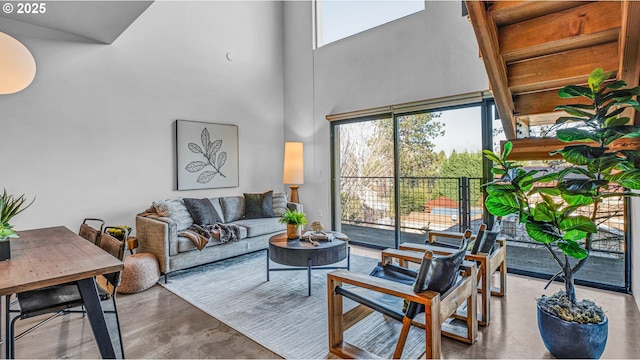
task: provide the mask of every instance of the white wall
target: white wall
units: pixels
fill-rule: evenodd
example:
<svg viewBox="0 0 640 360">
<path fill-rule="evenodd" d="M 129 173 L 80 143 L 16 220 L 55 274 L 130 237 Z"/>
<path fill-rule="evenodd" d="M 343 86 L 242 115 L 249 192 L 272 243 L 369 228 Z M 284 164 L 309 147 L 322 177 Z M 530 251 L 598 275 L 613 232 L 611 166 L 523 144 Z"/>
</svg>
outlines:
<svg viewBox="0 0 640 360">
<path fill-rule="evenodd" d="M 0 95 L 0 152 L 2 159 L 0 185 L 12 193 L 26 193 L 28 198 L 38 197 L 33 206 L 15 218 L 16 230 L 64 224 L 75 231 L 84 217 L 102 217 L 109 223 L 134 225 L 135 214 L 147 208 L 153 200 L 178 196 L 203 197 L 282 189 L 283 113 L 283 77 L 282 2 L 178 2 L 156 1 L 111 45 L 92 44 L 75 37 L 5 19 L 0 22 L 0 29 L 22 41 L 33 52 L 38 68 L 35 81 L 25 90 L 15 95 Z M 239 125 L 240 186 L 236 188 L 189 191 L 175 191 L 175 119 L 183 119 Z M 228 61 L 224 55 L 231 52 L 233 61 Z"/>
<path fill-rule="evenodd" d="M 300 197 L 311 220 L 321 219 L 326 224 L 330 223 L 330 130 L 325 115 L 486 90 L 488 82 L 471 25 L 461 14 L 460 2 L 450 1 L 426 1 L 426 10 L 330 44 L 313 51 L 311 2 L 300 2 L 286 2 L 284 6 L 285 35 L 285 139 L 305 142 L 305 183 L 300 189 Z"/>
</svg>

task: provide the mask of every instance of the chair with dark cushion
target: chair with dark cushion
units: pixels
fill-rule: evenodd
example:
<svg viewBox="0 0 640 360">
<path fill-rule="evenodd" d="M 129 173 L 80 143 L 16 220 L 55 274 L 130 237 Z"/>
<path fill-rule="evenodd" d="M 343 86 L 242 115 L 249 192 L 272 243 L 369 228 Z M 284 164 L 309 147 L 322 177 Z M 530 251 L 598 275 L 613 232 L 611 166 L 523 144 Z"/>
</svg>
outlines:
<svg viewBox="0 0 640 360">
<path fill-rule="evenodd" d="M 481 303 L 479 307 L 479 324 L 485 326 L 490 324 L 490 295 L 504 296 L 506 292 L 506 243 L 504 239 L 498 239 L 501 229 L 500 218 L 497 218 L 490 232 L 485 230 L 482 223 L 471 250 L 466 253 L 465 260 L 478 262 L 478 291 L 481 295 Z M 383 262 L 388 261 L 392 258 L 398 258 L 401 266 L 407 266 L 408 262 L 421 263 L 421 258 L 420 254 L 427 250 L 443 255 L 450 254 L 453 250 L 435 243 L 423 244 L 401 243 L 398 250 L 392 249 L 383 250 L 382 254 Z M 496 289 L 491 289 L 492 275 L 500 269 L 500 287 Z M 461 234 L 453 232 L 445 235 L 452 238 Z M 429 240 L 434 240 L 430 235 Z M 439 232 L 440 236 L 445 232 Z"/>
<path fill-rule="evenodd" d="M 426 336 L 426 358 L 440 358 L 441 334 L 470 344 L 475 341 L 477 333 L 476 302 L 476 268 L 474 263 L 462 263 L 468 242 L 468 237 L 462 240 L 459 250 L 447 256 L 434 255 L 431 251 L 424 252 L 419 270 L 415 271 L 390 264 L 379 264 L 369 276 L 344 270 L 338 270 L 328 274 L 329 345 L 331 353 L 344 358 L 356 358 L 361 357 L 372 358 L 377 356 L 344 341 L 345 326 L 342 306 L 343 296 L 403 323 L 393 357 L 400 358 L 402 354 L 409 330 L 412 325 L 425 328 Z M 441 325 L 464 303 L 468 314 L 464 325 L 455 331 L 446 331 Z M 409 302 L 405 307 L 393 308 L 387 300 L 379 298 L 381 296 L 399 298 Z M 419 323 L 413 320 L 419 313 L 425 313 L 425 324 Z"/>
<path fill-rule="evenodd" d="M 20 309 L 16 310 L 7 309 L 7 325 L 8 353 L 11 358 L 15 358 L 15 341 L 21 337 L 41 326 L 52 319 L 62 314 L 79 312 L 84 314 L 84 310 L 73 310 L 73 308 L 80 307 L 83 303 L 78 287 L 75 282 L 74 282 L 18 293 L 17 298 Z M 103 275 L 109 286 L 114 288 L 110 291 L 102 288 L 102 286 L 98 286 L 98 293 L 102 301 L 112 298 L 113 306 L 113 311 L 104 310 L 105 313 L 115 313 L 122 355 L 124 359 L 124 350 L 115 297 L 120 280 L 120 270 L 119 272 Z M 126 248 L 126 237 L 123 242 L 106 233 L 101 233 L 99 237 L 99 246 L 107 252 L 122 261 Z M 16 321 L 46 314 L 54 314 L 18 335 L 14 335 Z M 19 315 L 10 320 L 9 317 L 11 312 L 19 312 Z"/>
</svg>

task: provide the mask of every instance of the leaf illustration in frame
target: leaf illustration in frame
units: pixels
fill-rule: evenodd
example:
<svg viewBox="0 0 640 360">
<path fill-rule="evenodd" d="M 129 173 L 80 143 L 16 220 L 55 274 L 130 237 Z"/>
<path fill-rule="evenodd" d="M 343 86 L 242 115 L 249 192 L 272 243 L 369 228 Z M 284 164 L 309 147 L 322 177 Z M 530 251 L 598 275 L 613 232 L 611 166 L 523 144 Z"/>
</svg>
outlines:
<svg viewBox="0 0 640 360">
<path fill-rule="evenodd" d="M 196 181 L 199 183 L 207 183 L 209 182 L 215 177 L 216 173 L 212 171 L 206 171 L 201 174 L 198 177 Z"/>
<path fill-rule="evenodd" d="M 208 131 L 206 127 L 202 130 L 201 135 L 201 141 L 205 150 L 204 152 L 208 152 L 208 149 L 210 140 L 210 136 Z"/>
<path fill-rule="evenodd" d="M 195 172 L 199 171 L 205 167 L 206 165 L 207 167 L 207 163 L 202 161 L 191 161 L 184 169 L 190 172 Z"/>
<path fill-rule="evenodd" d="M 199 145 L 198 145 L 194 143 L 188 143 L 188 147 L 192 152 L 197 153 L 203 153 L 203 152 Z"/>
<path fill-rule="evenodd" d="M 222 145 L 223 140 L 217 140 L 213 142 L 212 151 L 211 153 L 214 154 L 216 154 L 221 147 Z"/>
<path fill-rule="evenodd" d="M 219 169 L 226 163 L 227 157 L 227 153 L 225 152 L 221 152 L 217 159 L 218 170 Z"/>
</svg>

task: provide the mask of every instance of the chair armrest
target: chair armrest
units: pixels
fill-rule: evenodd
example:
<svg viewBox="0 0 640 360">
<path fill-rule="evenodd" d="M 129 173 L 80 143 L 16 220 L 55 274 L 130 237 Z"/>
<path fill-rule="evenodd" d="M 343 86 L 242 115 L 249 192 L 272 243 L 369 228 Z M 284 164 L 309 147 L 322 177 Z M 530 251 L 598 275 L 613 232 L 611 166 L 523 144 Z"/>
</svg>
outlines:
<svg viewBox="0 0 640 360">
<path fill-rule="evenodd" d="M 293 211 L 303 212 L 303 205 L 298 203 L 291 202 L 287 202 L 287 208 Z"/>
<path fill-rule="evenodd" d="M 138 251 L 148 253 L 155 255 L 159 262 L 160 268 L 163 273 L 167 273 L 171 271 L 169 264 L 170 255 L 177 253 L 177 226 L 175 222 L 168 218 L 153 216 L 142 216 L 138 215 L 136 218 L 136 236 L 138 239 L 139 247 Z"/>
<path fill-rule="evenodd" d="M 344 270 L 335 270 L 327 275 L 328 281 L 335 281 L 356 286 L 370 290 L 398 297 L 419 303 L 429 305 L 434 298 L 439 298 L 440 294 L 434 291 L 427 290 L 421 293 L 415 293 L 412 286 L 407 285 L 388 280 Z"/>
<path fill-rule="evenodd" d="M 428 239 L 429 243 L 431 243 L 435 242 L 435 237 L 444 237 L 449 238 L 460 239 L 464 236 L 464 232 L 458 232 L 444 231 L 432 230 L 428 232 Z M 476 235 L 472 235 L 470 239 L 470 240 L 474 240 Z"/>
</svg>

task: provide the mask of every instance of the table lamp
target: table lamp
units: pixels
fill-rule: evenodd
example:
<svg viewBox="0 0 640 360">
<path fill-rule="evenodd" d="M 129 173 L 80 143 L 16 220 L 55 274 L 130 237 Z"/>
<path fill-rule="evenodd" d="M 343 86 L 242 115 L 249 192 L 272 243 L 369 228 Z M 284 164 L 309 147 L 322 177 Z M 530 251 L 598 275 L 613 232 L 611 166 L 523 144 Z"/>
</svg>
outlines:
<svg viewBox="0 0 640 360">
<path fill-rule="evenodd" d="M 284 159 L 283 184 L 290 184 L 290 202 L 296 203 L 300 203 L 298 192 L 299 184 L 304 184 L 304 150 L 302 142 L 285 142 Z"/>
</svg>

